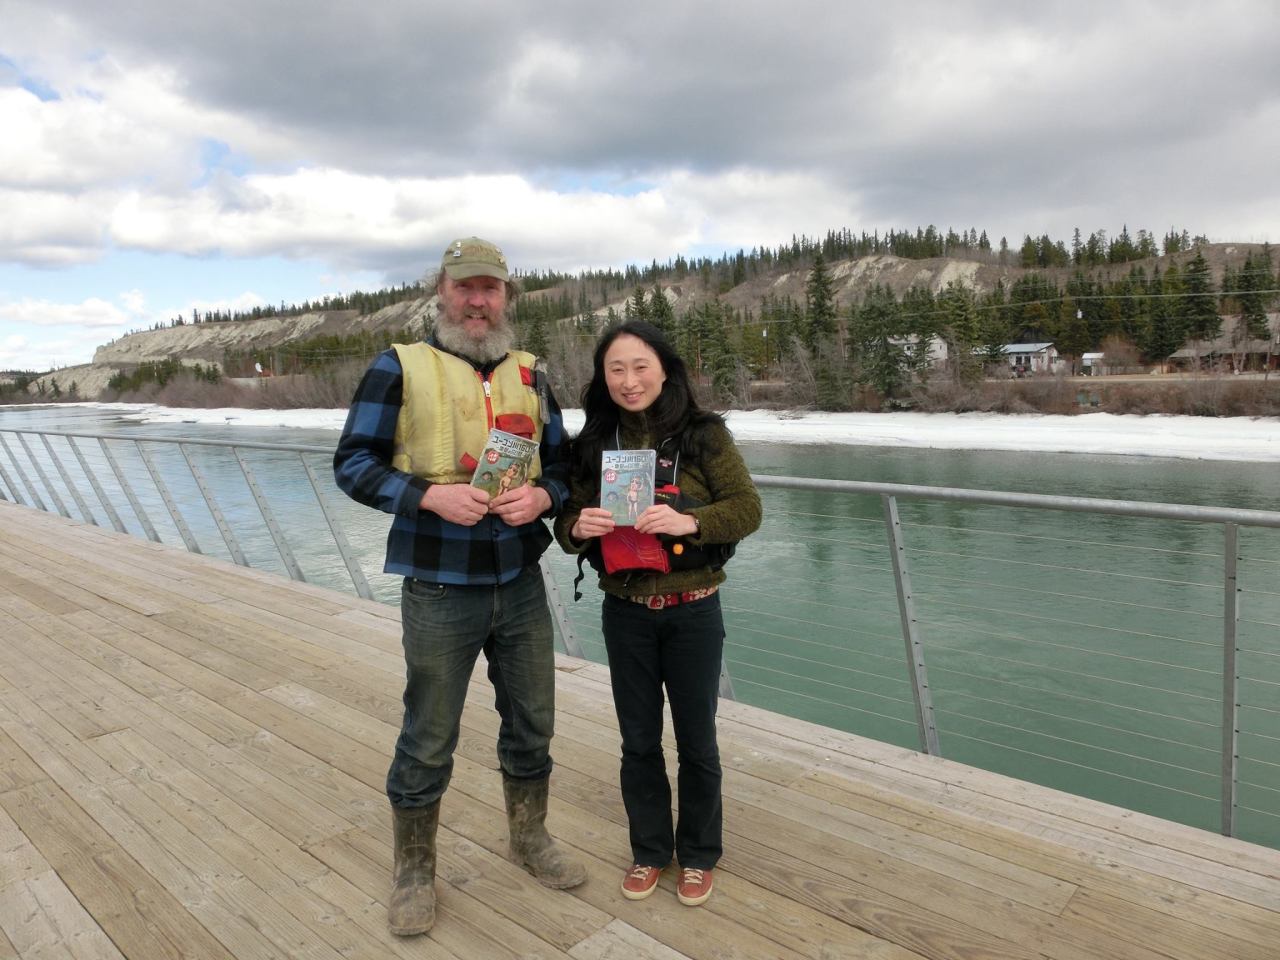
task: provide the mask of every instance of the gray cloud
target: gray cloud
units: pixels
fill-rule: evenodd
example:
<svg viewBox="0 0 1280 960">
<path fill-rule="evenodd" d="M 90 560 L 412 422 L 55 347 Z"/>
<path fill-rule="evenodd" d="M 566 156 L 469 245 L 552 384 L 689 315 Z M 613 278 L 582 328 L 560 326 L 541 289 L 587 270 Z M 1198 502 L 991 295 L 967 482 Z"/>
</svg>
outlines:
<svg viewBox="0 0 1280 960">
<path fill-rule="evenodd" d="M 677 170 L 710 176 L 740 169 L 813 176 L 851 196 L 865 221 L 851 227 L 975 226 L 996 235 L 1048 231 L 1065 239 L 1070 226 L 1164 230 L 1171 224 L 1209 232 L 1261 228 L 1277 210 L 1264 172 L 1280 146 L 1280 60 L 1274 52 L 1280 8 L 1270 2 L 1074 4 L 904 3 L 656 3 L 626 8 L 565 0 L 534 5 L 511 0 L 475 5 L 425 5 L 415 0 L 376 0 L 367 4 L 225 0 L 221 3 L 45 0 L 38 6 L 10 2 L 33 18 L 56 13 L 91 45 L 127 63 L 174 71 L 186 96 L 208 109 L 247 118 L 280 136 L 267 161 L 279 167 L 330 166 L 361 174 L 439 178 L 515 172 L 535 184 L 561 185 L 617 178 L 645 183 Z"/>
</svg>

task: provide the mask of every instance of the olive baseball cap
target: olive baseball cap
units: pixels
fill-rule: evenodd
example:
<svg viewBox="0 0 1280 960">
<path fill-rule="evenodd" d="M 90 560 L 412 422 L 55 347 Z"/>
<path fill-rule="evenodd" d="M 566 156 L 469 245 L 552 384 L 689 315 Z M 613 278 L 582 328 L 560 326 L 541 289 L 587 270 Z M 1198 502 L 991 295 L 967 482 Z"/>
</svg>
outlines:
<svg viewBox="0 0 1280 960">
<path fill-rule="evenodd" d="M 478 276 L 487 276 L 496 278 L 504 282 L 510 281 L 506 257 L 496 245 L 477 237 L 470 237 L 455 240 L 447 248 L 442 256 L 441 269 L 450 279 L 455 281 Z"/>
</svg>

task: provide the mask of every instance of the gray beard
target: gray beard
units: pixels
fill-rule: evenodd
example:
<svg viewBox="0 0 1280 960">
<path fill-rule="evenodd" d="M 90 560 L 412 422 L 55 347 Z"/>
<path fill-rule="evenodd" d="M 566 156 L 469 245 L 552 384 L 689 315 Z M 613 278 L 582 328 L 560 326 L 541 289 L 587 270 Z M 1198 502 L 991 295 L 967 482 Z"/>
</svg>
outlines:
<svg viewBox="0 0 1280 960">
<path fill-rule="evenodd" d="M 497 362 L 506 356 L 513 346 L 515 335 L 514 330 L 509 323 L 504 321 L 500 327 L 492 328 L 481 340 L 476 340 L 467 335 L 463 328 L 444 322 L 443 318 L 438 318 L 435 327 L 435 336 L 441 346 L 453 353 L 481 363 Z"/>
</svg>

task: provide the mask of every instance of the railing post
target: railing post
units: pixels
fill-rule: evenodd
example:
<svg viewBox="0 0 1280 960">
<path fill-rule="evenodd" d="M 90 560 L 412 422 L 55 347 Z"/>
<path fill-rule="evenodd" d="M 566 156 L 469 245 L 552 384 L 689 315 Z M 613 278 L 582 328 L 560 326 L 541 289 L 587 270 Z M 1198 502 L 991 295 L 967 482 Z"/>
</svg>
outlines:
<svg viewBox="0 0 1280 960">
<path fill-rule="evenodd" d="M 9 446 L 3 435 L 0 435 L 0 444 L 9 458 L 19 478 L 26 488 L 28 494 L 32 499 L 32 505 L 42 511 L 48 512 L 44 504 L 29 478 L 25 474 L 20 463 Z M 10 483 L 16 497 L 19 491 Z"/>
<path fill-rule="evenodd" d="M 227 522 L 204 476 L 187 449 L 187 444 L 179 442 L 178 446 L 196 483 L 198 489 L 205 501 L 233 560 L 238 565 L 248 567 L 249 564 L 231 528 Z"/>
<path fill-rule="evenodd" d="M 137 450 L 152 479 L 153 483 L 175 526 L 189 551 L 196 554 L 201 554 L 201 550 L 180 509 L 164 481 L 158 467 L 152 458 L 145 444 L 140 440 L 134 440 Z"/>
<path fill-rule="evenodd" d="M 41 439 L 49 457 L 81 512 L 83 519 L 93 525 L 97 524 L 78 486 L 73 480 L 54 450 L 48 435 L 40 434 Z"/>
<path fill-rule="evenodd" d="M 31 464 L 49 496 L 54 504 L 59 515 L 70 520 L 70 514 L 54 486 L 39 461 L 35 456 L 24 434 L 18 434 L 18 439 L 26 454 L 28 460 Z"/>
<path fill-rule="evenodd" d="M 718 693 L 720 698 L 732 701 L 736 699 L 731 677 L 729 672 L 727 660 L 722 657 L 721 668 Z"/>
<path fill-rule="evenodd" d="M 1240 593 L 1237 580 L 1237 571 L 1239 551 L 1237 524 L 1225 522 L 1224 527 L 1223 653 L 1222 780 L 1221 821 L 1221 833 L 1227 836 L 1235 836 L 1235 817 L 1238 782 L 1238 743 L 1239 713 L 1237 663 L 1238 645 L 1239 599 Z"/>
<path fill-rule="evenodd" d="M 3 480 L 4 487 L 7 488 L 7 495 L 2 491 L 0 491 L 0 496 L 11 497 L 13 502 L 20 505 L 23 503 L 20 493 L 17 486 L 8 473 L 4 466 L 3 461 L 0 461 L 0 480 Z"/>
<path fill-rule="evenodd" d="M 79 447 L 75 442 L 75 438 L 68 436 L 68 443 L 80 466 L 82 471 L 98 498 L 114 529 L 118 532 L 124 534 L 128 532 L 126 528 Z"/>
<path fill-rule="evenodd" d="M 111 468 L 121 489 L 133 510 L 148 539 L 158 543 L 160 539 L 141 502 L 134 492 L 126 474 L 121 468 L 109 448 L 105 439 L 99 438 L 99 445 L 108 464 Z"/>
<path fill-rule="evenodd" d="M 565 605 L 561 597 L 555 578 L 548 561 L 545 555 L 538 560 L 551 615 L 564 643 L 566 654 L 579 659 L 585 659 L 581 643 L 572 627 Z"/>
<path fill-rule="evenodd" d="M 924 658 L 924 648 L 919 634 L 908 562 L 896 499 L 888 494 L 882 497 L 901 621 L 909 674 L 914 702 L 921 750 L 932 756 L 940 756 L 937 730 Z"/>
<path fill-rule="evenodd" d="M 336 516 L 332 514 L 327 504 L 318 479 L 311 465 L 303 453 L 298 453 L 299 459 L 311 485 L 317 502 L 329 528 L 339 554 L 347 569 L 357 594 L 364 599 L 370 600 L 374 599 L 372 591 L 355 555 L 352 551 Z"/>
<path fill-rule="evenodd" d="M 256 503 L 285 568 L 293 580 L 302 582 L 306 579 L 275 517 L 250 465 L 238 447 L 232 447 L 232 451 L 238 463 L 253 498 Z"/>
</svg>

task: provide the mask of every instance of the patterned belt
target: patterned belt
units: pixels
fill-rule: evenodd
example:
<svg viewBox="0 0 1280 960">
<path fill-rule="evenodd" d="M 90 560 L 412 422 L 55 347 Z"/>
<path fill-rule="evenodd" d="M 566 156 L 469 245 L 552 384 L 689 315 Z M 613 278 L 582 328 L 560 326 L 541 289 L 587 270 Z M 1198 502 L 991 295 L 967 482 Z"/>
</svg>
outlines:
<svg viewBox="0 0 1280 960">
<path fill-rule="evenodd" d="M 715 594 L 719 586 L 711 586 L 690 591 L 646 596 L 635 596 L 624 598 L 633 602 L 644 605 L 653 610 L 660 610 L 670 606 L 697 601 Z"/>
</svg>

